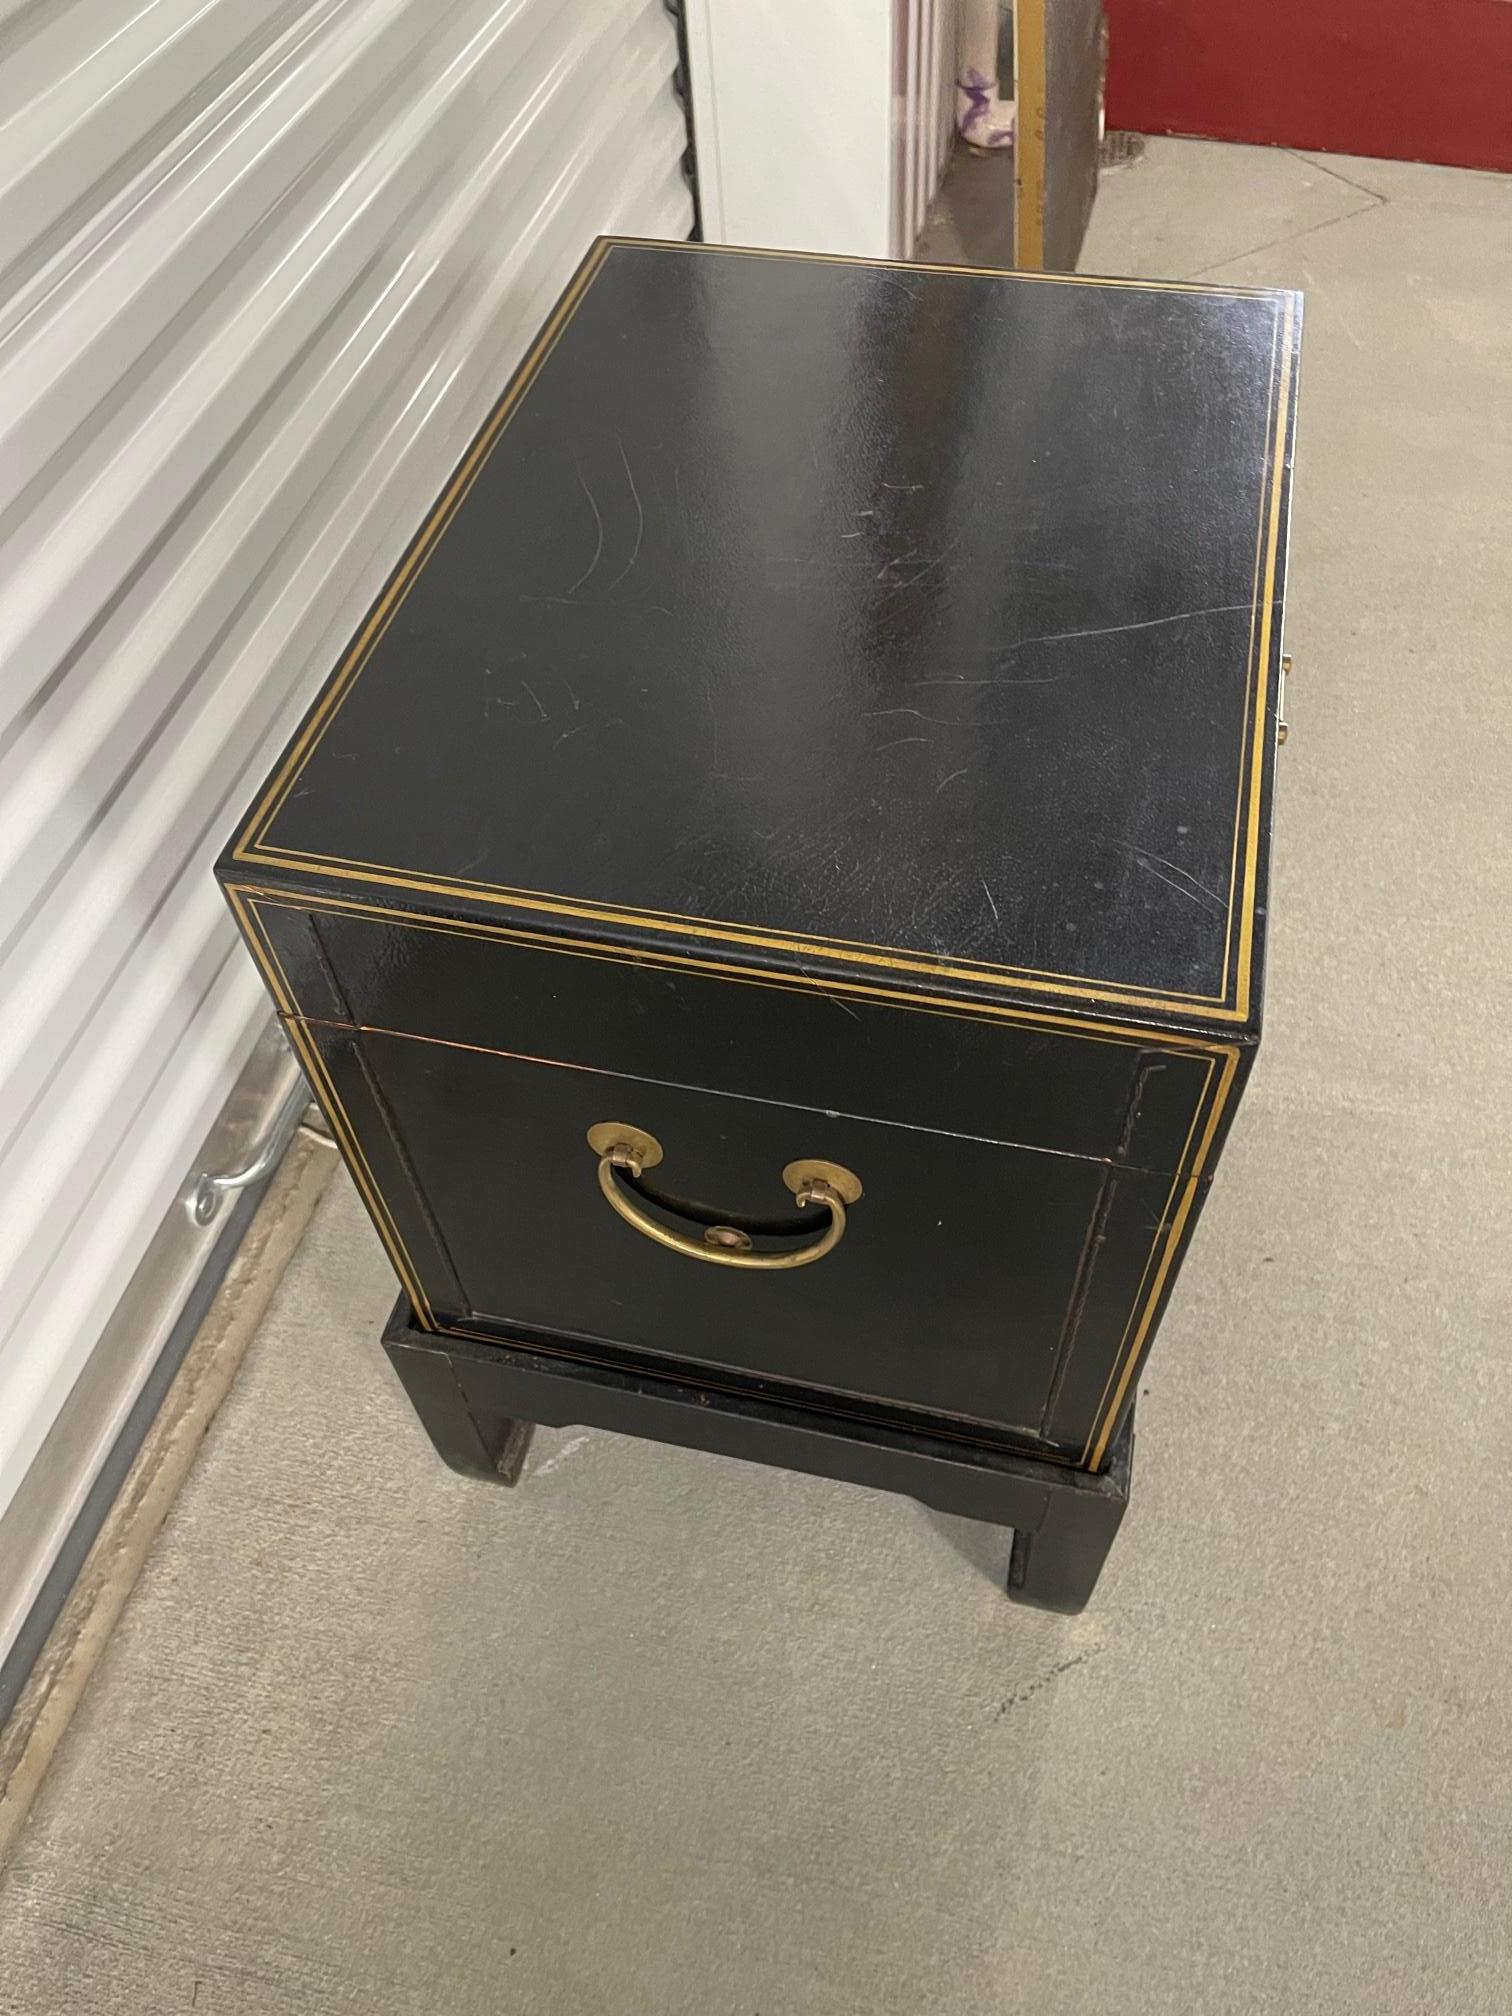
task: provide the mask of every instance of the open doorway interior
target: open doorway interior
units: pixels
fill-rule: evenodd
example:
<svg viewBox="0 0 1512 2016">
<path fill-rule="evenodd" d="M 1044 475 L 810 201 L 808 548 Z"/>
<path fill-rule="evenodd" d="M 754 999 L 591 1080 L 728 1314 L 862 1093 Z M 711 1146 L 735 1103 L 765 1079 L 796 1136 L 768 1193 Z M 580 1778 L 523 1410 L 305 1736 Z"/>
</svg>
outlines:
<svg viewBox="0 0 1512 2016">
<path fill-rule="evenodd" d="M 1019 0 L 1016 9 L 999 3 L 996 22 L 996 76 L 988 79 L 977 49 L 979 0 L 959 0 L 958 110 L 964 110 L 951 160 L 920 232 L 914 255 L 921 261 L 1068 271 L 1076 267 L 1095 196 L 1103 139 L 1107 36 L 1102 0 Z M 1002 105 L 1012 107 L 1012 145 L 1000 145 Z M 982 113 L 974 120 L 968 94 L 975 91 Z"/>
</svg>

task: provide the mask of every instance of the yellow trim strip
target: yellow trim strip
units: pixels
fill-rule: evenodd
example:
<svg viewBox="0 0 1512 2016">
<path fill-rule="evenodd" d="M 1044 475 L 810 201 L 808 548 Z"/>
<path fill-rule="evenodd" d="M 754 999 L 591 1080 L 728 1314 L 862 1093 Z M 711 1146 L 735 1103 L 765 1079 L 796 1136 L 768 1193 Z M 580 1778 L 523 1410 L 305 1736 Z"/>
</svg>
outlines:
<svg viewBox="0 0 1512 2016">
<path fill-rule="evenodd" d="M 317 1096 L 321 1097 L 343 1150 L 344 1157 L 399 1278 L 428 1326 L 436 1320 L 416 1269 L 406 1249 L 391 1210 L 371 1170 L 355 1128 L 304 1021 L 287 1017 L 284 1026 Z"/>
<path fill-rule="evenodd" d="M 255 906 L 240 900 L 246 892 L 228 886 L 226 893 L 244 938 L 283 1017 L 284 1026 L 313 1093 L 323 1105 L 351 1173 L 402 1286 L 429 1328 L 435 1321 L 433 1311 L 397 1225 L 368 1164 L 355 1129 L 309 1032 L 274 946 L 256 920 Z"/>
<path fill-rule="evenodd" d="M 557 342 L 573 312 L 607 256 L 613 241 L 597 240 L 522 363 L 356 639 L 339 670 L 264 793 L 238 841 L 234 859 L 255 859 L 247 850 L 246 835 L 270 821 L 294 784 L 338 705 L 405 598 L 430 552 L 470 489 L 497 438 Z"/>
<path fill-rule="evenodd" d="M 227 883 L 225 893 L 232 912 L 278 1011 L 284 1015 L 298 1014 L 298 1010 L 271 945 L 265 942 L 260 923 L 255 921 L 255 908 L 247 899 L 252 893 Z"/>
<path fill-rule="evenodd" d="M 1013 243 L 1015 264 L 1020 267 L 1044 268 L 1046 125 L 1046 37 L 1045 0 L 1015 0 L 1013 19 L 1015 109 Z"/>
<path fill-rule="evenodd" d="M 1161 1247 L 1159 1228 L 1169 1222 L 1172 1207 L 1183 1183 L 1188 1180 L 1190 1172 L 1188 1158 L 1193 1139 L 1203 1119 L 1218 1059 L 1209 1059 L 1202 1089 L 1193 1106 L 1191 1123 L 1173 1171 L 1172 1183 L 1157 1218 L 1155 1235 L 1131 1303 L 1128 1319 L 1109 1367 L 1107 1377 L 1093 1412 L 1093 1424 L 1082 1452 L 1082 1463 L 1086 1465 L 1101 1424 L 1105 1419 L 1104 1407 L 1125 1363 L 1128 1340 L 1144 1304 L 1145 1289 Z"/>
<path fill-rule="evenodd" d="M 778 976 L 661 950 L 647 952 L 468 919 L 438 918 L 386 906 L 325 895 L 308 896 L 238 884 L 233 892 L 252 903 L 314 916 L 334 912 L 396 922 L 408 928 L 444 935 L 492 938 L 563 956 L 704 975 L 784 991 L 811 991 L 887 1003 L 915 1012 L 1027 1026 L 1133 1048 L 1155 1048 L 1195 1057 L 1238 1055 L 1233 1043 L 1154 1028 L 1100 1022 L 1007 1004 L 967 1002 L 952 996 L 933 997 L 846 980 L 828 979 L 795 972 Z"/>
<path fill-rule="evenodd" d="M 1284 438 L 1277 429 L 1279 403 L 1276 397 L 1276 376 L 1283 317 L 1277 314 L 1273 327 L 1267 391 L 1268 435 L 1267 460 L 1263 461 L 1252 580 L 1254 584 L 1247 649 L 1244 721 L 1248 721 L 1252 702 L 1263 716 L 1266 685 L 1263 661 L 1256 649 L 1261 603 L 1261 588 L 1270 472 L 1284 451 Z M 1234 919 L 1244 914 L 1235 900 L 1239 877 L 1240 848 L 1245 802 L 1245 771 L 1250 755 L 1241 735 L 1225 926 L 1222 998 L 1226 998 L 1234 948 Z"/>
<path fill-rule="evenodd" d="M 546 895 L 449 878 L 419 877 L 378 864 L 293 853 L 268 843 L 266 833 L 319 741 L 479 473 L 489 453 L 613 248 L 645 243 L 662 249 L 752 256 L 749 248 L 700 246 L 605 238 L 595 244 L 371 614 L 239 836 L 232 857 L 241 862 L 304 868 L 310 872 L 442 898 L 462 896 L 592 923 L 633 922 L 657 931 L 691 926 L 699 938 L 912 973 L 939 980 L 984 981 L 1096 1003 L 1179 1014 L 1201 1008 L 1206 1020 L 1238 1023 L 1248 1019 L 1254 875 L 1249 873 L 1240 918 L 1240 982 L 1233 1008 L 1216 1006 L 1227 998 L 1235 890 L 1231 868 L 1222 988 L 1218 995 L 1162 994 L 1152 987 L 1092 985 L 1075 976 L 969 962 L 946 965 L 857 941 L 801 939 L 790 934 L 752 931 L 683 915 L 561 900 Z M 1273 407 L 1274 432 L 1261 489 L 1260 518 L 1263 530 L 1269 490 L 1270 532 L 1260 651 L 1254 654 L 1254 614 L 1246 673 L 1246 712 L 1260 672 L 1252 750 L 1248 863 L 1258 860 L 1259 781 L 1263 774 L 1264 698 L 1279 525 L 1294 312 L 1293 297 L 1275 290 L 1235 290 L 1188 283 L 1106 282 L 1079 275 L 1004 274 L 988 269 L 912 266 L 907 262 L 842 258 L 837 255 L 761 252 L 762 256 L 1096 285 L 1128 285 L 1156 292 L 1189 291 L 1272 299 L 1284 307 L 1286 338 L 1281 396 Z M 1241 764 L 1233 866 L 1245 802 L 1245 770 Z M 1257 530 L 1257 604 L 1261 533 Z"/>
<path fill-rule="evenodd" d="M 1267 299 L 1279 302 L 1289 290 L 1272 287 L 1245 287 L 1222 283 L 1191 281 L 1167 281 L 1141 278 L 1025 270 L 1015 267 L 985 267 L 778 248 L 667 240 L 620 235 L 601 241 L 612 247 L 641 248 L 706 255 L 749 256 L 917 272 L 930 272 L 1041 283 L 1110 287 L 1158 293 L 1190 293 L 1237 299 Z"/>
<path fill-rule="evenodd" d="M 1295 307 L 1289 296 L 1284 309 L 1283 364 L 1272 472 L 1270 514 L 1258 660 L 1263 667 L 1270 662 L 1285 456 L 1293 373 L 1291 368 Z M 1256 708 L 1257 716 L 1251 759 L 1250 790 L 1252 812 L 1247 835 L 1242 917 L 1250 921 L 1250 929 L 1241 931 L 1237 993 L 1247 1012 L 1250 997 L 1254 899 L 1258 868 L 1259 832 L 1258 808 L 1262 783 L 1268 724 L 1263 684 Z"/>
<path fill-rule="evenodd" d="M 660 912 L 613 905 L 570 904 L 530 891 L 453 879 L 427 879 L 389 872 L 385 864 L 370 864 L 339 856 L 296 854 L 286 849 L 263 847 L 254 855 L 237 856 L 252 865 L 311 870 L 329 878 L 398 887 L 439 896 L 458 896 L 591 922 L 626 923 L 767 949 L 874 964 L 893 971 L 916 971 L 932 977 L 973 979 L 1096 1001 L 1169 1010 L 1199 1008 L 1222 1002 L 1226 994 L 1163 996 L 1158 988 L 1127 982 L 1120 988 L 1078 984 L 1078 976 L 965 961 L 950 965 L 907 957 L 906 948 L 889 948 L 836 938 L 809 941 L 781 932 L 781 927 L 767 927 L 768 935 L 704 920 L 685 913 Z M 1241 774 L 1248 757 L 1241 755 Z"/>
<path fill-rule="evenodd" d="M 856 950 L 835 941 L 788 939 L 701 923 L 693 934 L 641 912 L 618 913 L 585 904 L 569 904 L 523 894 L 458 889 L 429 879 L 347 869 L 302 858 L 288 864 L 269 862 L 262 855 L 239 857 L 254 865 L 303 867 L 328 878 L 406 890 L 434 897 L 465 895 L 477 900 L 569 919 L 579 923 L 632 924 L 661 931 L 678 930 L 718 944 L 729 944 L 891 972 L 913 973 L 934 981 L 959 981 L 1011 986 L 1019 990 L 1084 1000 L 1095 1005 L 1181 1014 L 1199 1012 L 1204 1021 L 1236 1023 L 1247 1018 L 1247 1002 L 1228 1009 L 1207 1006 L 1208 997 L 1149 996 L 1109 987 L 1073 985 L 1005 969 L 991 970 Z"/>
<path fill-rule="evenodd" d="M 1200 1176 L 1226 1106 L 1238 1061 L 1235 1057 L 1225 1067 L 1202 1140 L 1164 1246 L 1162 1256 L 1131 1345 L 1124 1354 L 1122 1368 L 1085 1467 L 1095 1472 L 1102 1465 L 1112 1430 L 1153 1323 L 1156 1310 L 1198 1192 Z"/>
</svg>

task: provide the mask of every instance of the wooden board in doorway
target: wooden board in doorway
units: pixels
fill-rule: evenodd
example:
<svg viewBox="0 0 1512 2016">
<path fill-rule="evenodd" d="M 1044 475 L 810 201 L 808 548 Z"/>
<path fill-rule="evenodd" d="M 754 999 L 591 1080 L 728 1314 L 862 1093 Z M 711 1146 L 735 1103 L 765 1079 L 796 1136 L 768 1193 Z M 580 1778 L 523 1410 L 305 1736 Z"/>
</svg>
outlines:
<svg viewBox="0 0 1512 2016">
<path fill-rule="evenodd" d="M 1014 206 L 1014 264 L 1032 270 L 1074 271 L 1095 197 L 1101 130 L 1106 38 L 1102 0 L 1017 0 L 1014 11 L 1014 61 L 1017 116 Z"/>
</svg>

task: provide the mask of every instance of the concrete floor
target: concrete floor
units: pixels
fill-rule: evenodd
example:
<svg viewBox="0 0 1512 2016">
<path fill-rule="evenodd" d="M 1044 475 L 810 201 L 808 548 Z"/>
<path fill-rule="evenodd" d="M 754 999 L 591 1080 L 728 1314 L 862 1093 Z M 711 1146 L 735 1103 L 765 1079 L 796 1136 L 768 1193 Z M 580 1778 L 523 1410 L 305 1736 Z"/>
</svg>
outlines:
<svg viewBox="0 0 1512 2016">
<path fill-rule="evenodd" d="M 82 1705 L 0 1891 L 0 2008 L 10 2016 L 328 2016 L 586 2016 L 1040 2016 L 1504 2012 L 1512 2003 L 1512 1680 L 1508 846 L 1512 711 L 1512 180 L 1357 160 L 1158 142 L 1143 163 L 1108 179 L 1084 266 L 1308 289 L 1293 557 L 1293 736 L 1283 758 L 1268 1047 L 1146 1381 L 1133 1507 L 1093 1609 L 1076 1621 L 1016 1611 L 997 1592 L 1006 1540 L 883 1497 L 598 1435 L 542 1435 L 517 1493 L 462 1484 L 435 1464 L 373 1342 L 393 1291 L 345 1181 L 329 1194 Z"/>
</svg>

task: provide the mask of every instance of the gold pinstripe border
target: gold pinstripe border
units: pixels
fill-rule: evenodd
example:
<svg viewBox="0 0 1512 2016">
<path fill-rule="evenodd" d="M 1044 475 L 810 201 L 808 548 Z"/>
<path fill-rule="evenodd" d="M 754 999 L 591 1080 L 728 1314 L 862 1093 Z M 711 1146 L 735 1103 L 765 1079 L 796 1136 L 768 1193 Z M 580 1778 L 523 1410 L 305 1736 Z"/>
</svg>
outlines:
<svg viewBox="0 0 1512 2016">
<path fill-rule="evenodd" d="M 1004 276 L 993 269 L 938 267 L 800 253 L 765 252 L 617 238 L 598 241 L 574 278 L 269 784 L 235 843 L 232 859 L 248 864 L 306 868 L 310 872 L 443 898 L 461 895 L 588 922 L 635 923 L 656 931 L 689 927 L 697 938 L 924 975 L 939 980 L 979 980 L 1094 1002 L 1177 1013 L 1203 1008 L 1207 1020 L 1242 1022 L 1249 1014 L 1254 889 L 1258 863 L 1259 807 L 1267 716 L 1264 699 L 1269 660 L 1291 384 L 1295 298 L 1276 290 L 1227 288 L 1199 283 L 1094 280 L 1090 276 L 1035 273 Z M 1261 612 L 1257 651 L 1253 613 L 1246 676 L 1246 713 L 1254 711 L 1249 760 L 1240 764 L 1222 987 L 1218 995 L 1167 995 L 1136 985 L 1101 985 L 1073 976 L 969 962 L 942 965 L 893 949 L 840 940 L 809 940 L 663 912 L 580 902 L 454 878 L 421 877 L 382 865 L 329 856 L 306 857 L 270 844 L 266 833 L 325 730 L 486 462 L 488 455 L 609 255 L 616 247 L 637 245 L 700 254 L 767 257 L 1008 277 L 1032 283 L 1110 286 L 1269 300 L 1276 304 L 1269 419 L 1257 534 L 1256 608 Z M 1247 782 L 1250 814 L 1240 915 L 1238 981 L 1233 1009 L 1210 1005 L 1227 1000 L 1236 892 L 1234 885 Z M 1275 397 L 1275 358 L 1279 348 L 1282 362 L 1280 394 Z M 1262 546 L 1266 556 L 1263 592 L 1259 575 Z"/>
<path fill-rule="evenodd" d="M 1225 922 L 1222 985 L 1218 999 L 1226 999 L 1234 948 L 1234 920 L 1244 912 L 1236 898 L 1239 882 L 1248 738 L 1256 731 L 1249 717 L 1252 704 L 1264 716 L 1266 650 L 1257 648 L 1267 525 L 1266 500 L 1268 485 L 1263 479 L 1257 521 L 1253 578 L 1255 589 L 1247 647 L 1245 709 L 1241 724 L 1240 751 L 1228 886 L 1228 912 Z M 1267 390 L 1267 413 L 1276 414 L 1276 374 L 1281 350 L 1282 316 L 1277 316 L 1273 330 Z M 1266 470 L 1284 455 L 1285 424 L 1279 421 Z"/>
<path fill-rule="evenodd" d="M 1115 1022 L 1098 1022 L 1074 1014 L 1005 1003 L 981 1002 L 948 995 L 934 996 L 888 988 L 873 982 L 824 978 L 798 972 L 770 973 L 743 966 L 723 965 L 688 953 L 621 947 L 594 940 L 574 940 L 525 927 L 460 918 L 441 918 L 362 900 L 235 884 L 235 895 L 258 906 L 284 909 L 299 915 L 350 914 L 390 922 L 432 934 L 490 938 L 568 957 L 676 971 L 769 988 L 845 995 L 882 1002 L 921 1013 L 1045 1029 L 1079 1038 L 1137 1048 L 1155 1048 L 1191 1056 L 1238 1054 L 1232 1041 Z"/>
<path fill-rule="evenodd" d="M 1207 1114 L 1207 1122 L 1197 1156 L 1187 1165 L 1192 1139 L 1202 1119 L 1217 1059 L 1210 1059 L 1203 1090 L 1194 1106 L 1193 1117 L 1160 1218 L 1154 1240 L 1132 1302 L 1131 1312 L 1093 1415 L 1094 1425 L 1083 1450 L 1082 1466 L 1096 1471 L 1100 1466 L 1127 1387 L 1149 1333 L 1155 1311 L 1197 1193 L 1200 1176 L 1217 1129 L 1237 1067 L 1237 1053 L 1231 1051 L 1222 1061 L 1219 1087 Z M 1157 1270 L 1148 1298 L 1145 1292 L 1154 1266 Z M 1183 1200 L 1173 1216 L 1171 1207 L 1180 1192 Z M 1162 1226 L 1170 1226 L 1163 1245 L 1159 1231 Z"/>
<path fill-rule="evenodd" d="M 407 1250 L 395 1220 L 368 1163 L 356 1131 L 313 1040 L 276 951 L 256 919 L 254 904 L 243 905 L 243 892 L 227 887 L 226 893 L 245 940 L 283 1017 L 288 1034 L 311 1088 L 325 1110 L 364 1203 L 405 1291 L 429 1328 L 436 1320 L 418 1270 Z"/>
<path fill-rule="evenodd" d="M 364 625 L 337 674 L 310 715 L 280 767 L 262 795 L 236 844 L 235 859 L 254 858 L 244 850 L 254 830 L 270 823 L 363 664 L 380 639 L 442 532 L 476 479 L 491 447 L 546 359 L 611 249 L 612 241 L 600 239 L 583 262 L 511 382 Z"/>
<path fill-rule="evenodd" d="M 1281 386 L 1277 404 L 1275 444 L 1271 460 L 1269 522 L 1264 583 L 1261 596 L 1261 632 L 1257 664 L 1263 668 L 1270 664 L 1275 607 L 1275 587 L 1284 491 L 1285 449 L 1288 436 L 1293 380 L 1292 360 L 1295 328 L 1295 299 L 1287 297 Z M 1246 841 L 1244 888 L 1236 997 L 1247 1015 L 1250 993 L 1253 940 L 1253 906 L 1258 870 L 1259 834 L 1259 807 L 1267 739 L 1263 678 L 1255 699 L 1256 723 L 1251 738 L 1250 767 L 1250 817 Z"/>
<path fill-rule="evenodd" d="M 1287 297 L 1289 290 L 1270 287 L 1244 287 L 1221 282 L 1155 280 L 1128 276 L 1102 276 L 907 260 L 779 248 L 662 240 L 619 234 L 600 241 L 610 246 L 639 247 L 705 256 L 761 257 L 827 264 L 889 269 L 912 273 L 932 272 L 1056 284 L 1108 287 L 1158 293 L 1193 293 L 1219 297 L 1264 299 L 1279 302 Z"/>
<path fill-rule="evenodd" d="M 793 987 L 842 992 L 915 1011 L 1040 1028 L 1136 1048 L 1156 1048 L 1207 1060 L 1208 1070 L 1134 1299 L 1134 1308 L 1115 1357 L 1079 1467 L 1096 1471 L 1104 1459 L 1112 1429 L 1142 1351 L 1195 1199 L 1237 1072 L 1239 1049 L 1234 1043 L 1103 1025 L 1004 1004 L 929 1003 L 893 990 L 856 983 L 756 975 L 743 968 L 722 969 L 700 959 L 660 953 L 645 956 L 587 942 L 572 947 L 555 937 L 472 920 L 435 920 L 357 901 L 324 897 L 302 902 L 288 893 L 227 884 L 227 894 L 241 929 L 291 1032 L 301 1031 L 296 1047 L 324 1097 L 360 1191 L 403 1285 L 429 1328 L 439 1334 L 480 1335 L 436 1322 L 392 1214 L 370 1169 L 339 1094 L 304 1026 L 307 1020 L 258 914 L 261 905 L 314 917 L 331 910 L 444 934 L 524 943 L 531 948 L 595 959 L 603 963 L 649 965 L 790 991 Z M 1188 1154 L 1207 1105 L 1200 1145 L 1188 1166 Z M 1208 1104 L 1214 1069 L 1219 1071 L 1218 1089 Z"/>
</svg>

